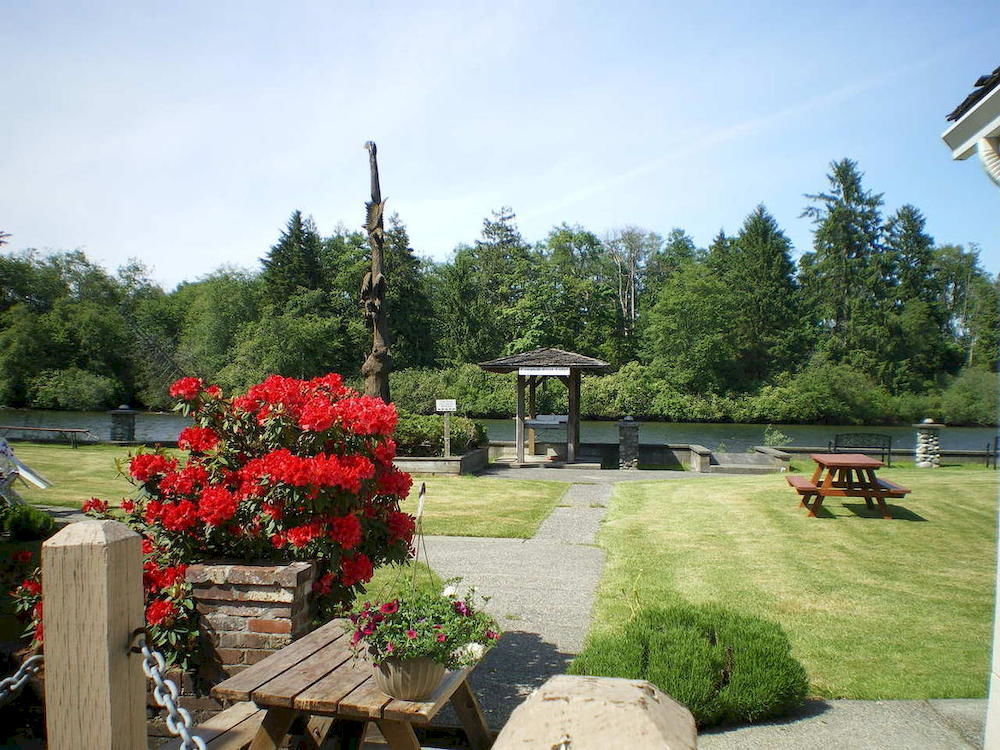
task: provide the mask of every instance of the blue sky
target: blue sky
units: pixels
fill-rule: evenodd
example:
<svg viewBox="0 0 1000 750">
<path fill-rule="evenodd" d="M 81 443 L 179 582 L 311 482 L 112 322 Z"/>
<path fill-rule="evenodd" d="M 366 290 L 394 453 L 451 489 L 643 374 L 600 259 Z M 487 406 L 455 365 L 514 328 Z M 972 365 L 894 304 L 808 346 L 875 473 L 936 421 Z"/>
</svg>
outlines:
<svg viewBox="0 0 1000 750">
<path fill-rule="evenodd" d="M 558 223 L 580 224 L 600 235 L 629 224 L 664 233 L 679 225 L 704 247 L 721 227 L 732 233 L 759 201 L 767 205 L 801 253 L 812 245 L 803 194 L 825 190 L 829 162 L 846 156 L 857 160 L 870 189 L 884 193 L 887 212 L 909 202 L 922 210 L 938 243 L 979 243 L 984 267 L 1000 272 L 1000 194 L 977 161 L 954 162 L 941 138 L 947 113 L 969 93 L 976 78 L 999 65 L 1000 18 L 993 1 L 792 3 L 676 2 L 335 3 L 331 2 L 0 2 L 0 78 L 4 115 L 0 120 L 0 228 L 13 234 L 8 249 L 81 249 L 110 269 L 135 256 L 167 287 L 201 276 L 224 264 L 255 268 L 295 208 L 313 216 L 324 233 L 341 223 L 360 228 L 368 186 L 366 139 L 378 142 L 383 193 L 408 226 L 416 252 L 443 260 L 458 243 L 473 241 L 491 209 L 511 205 L 526 238 L 536 242 Z"/>
</svg>

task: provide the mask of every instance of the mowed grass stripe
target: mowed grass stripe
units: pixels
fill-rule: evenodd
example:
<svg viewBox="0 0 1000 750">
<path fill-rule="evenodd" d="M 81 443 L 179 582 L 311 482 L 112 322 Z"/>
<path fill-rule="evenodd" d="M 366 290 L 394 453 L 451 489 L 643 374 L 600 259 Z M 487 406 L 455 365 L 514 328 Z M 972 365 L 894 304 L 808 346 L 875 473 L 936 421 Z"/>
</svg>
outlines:
<svg viewBox="0 0 1000 750">
<path fill-rule="evenodd" d="M 893 503 L 900 519 L 887 521 L 865 508 L 863 499 L 833 498 L 825 501 L 826 517 L 810 519 L 780 475 L 719 477 L 617 485 L 608 518 L 598 539 L 608 552 L 607 566 L 599 588 L 593 628 L 611 628 L 623 623 L 635 608 L 684 600 L 700 603 L 716 602 L 779 622 L 788 631 L 795 654 L 806 667 L 816 696 L 866 699 L 985 696 L 992 628 L 998 474 L 975 467 L 947 467 L 935 470 L 897 469 L 880 471 L 880 476 L 913 489 L 913 494 Z"/>
</svg>

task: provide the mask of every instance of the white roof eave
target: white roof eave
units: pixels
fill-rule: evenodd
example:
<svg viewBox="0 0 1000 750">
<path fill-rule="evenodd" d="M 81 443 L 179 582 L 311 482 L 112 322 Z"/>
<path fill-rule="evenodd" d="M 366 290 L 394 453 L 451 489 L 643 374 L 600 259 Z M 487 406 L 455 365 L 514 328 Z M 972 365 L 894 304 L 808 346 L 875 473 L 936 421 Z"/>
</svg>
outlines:
<svg viewBox="0 0 1000 750">
<path fill-rule="evenodd" d="M 963 160 L 975 153 L 977 142 L 984 137 L 1000 137 L 1000 86 L 997 86 L 978 102 L 942 134 L 942 138 L 952 151 L 953 159 Z"/>
</svg>

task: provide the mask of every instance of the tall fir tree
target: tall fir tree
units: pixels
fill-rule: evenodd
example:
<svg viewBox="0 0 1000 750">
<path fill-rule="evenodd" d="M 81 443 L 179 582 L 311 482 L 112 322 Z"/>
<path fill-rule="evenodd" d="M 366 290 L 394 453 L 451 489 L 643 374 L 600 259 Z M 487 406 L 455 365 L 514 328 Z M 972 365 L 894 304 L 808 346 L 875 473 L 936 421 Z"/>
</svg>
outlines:
<svg viewBox="0 0 1000 750">
<path fill-rule="evenodd" d="M 295 210 L 291 216 L 277 243 L 271 249 L 267 256 L 261 259 L 263 265 L 262 280 L 266 300 L 280 310 L 290 298 L 301 291 L 317 290 L 322 287 L 321 263 L 322 241 L 312 218 L 303 218 L 301 211 Z"/>
</svg>

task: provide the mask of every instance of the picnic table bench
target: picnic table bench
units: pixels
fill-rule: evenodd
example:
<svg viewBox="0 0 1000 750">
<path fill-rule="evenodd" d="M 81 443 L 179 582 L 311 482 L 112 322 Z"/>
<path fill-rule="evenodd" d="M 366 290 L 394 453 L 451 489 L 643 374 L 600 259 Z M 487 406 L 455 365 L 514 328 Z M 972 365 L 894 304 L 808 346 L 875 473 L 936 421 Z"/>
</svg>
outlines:
<svg viewBox="0 0 1000 750">
<path fill-rule="evenodd" d="M 911 491 L 907 488 L 876 476 L 875 469 L 883 466 L 882 462 L 863 454 L 840 453 L 836 454 L 813 454 L 809 456 L 818 464 L 810 479 L 794 475 L 786 475 L 786 481 L 800 496 L 800 504 L 808 509 L 810 517 L 815 517 L 825 497 L 864 497 L 867 507 L 872 508 L 876 502 L 884 519 L 891 519 L 891 513 L 885 503 L 885 498 L 902 498 Z"/>
<path fill-rule="evenodd" d="M 64 436 L 71 444 L 73 448 L 77 447 L 79 438 L 88 436 L 95 441 L 98 440 L 89 429 L 83 428 L 47 427 L 13 426 L 6 426 L 0 425 L 0 433 L 5 436 L 11 431 L 30 432 L 56 433 Z"/>
</svg>

